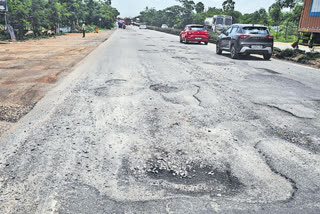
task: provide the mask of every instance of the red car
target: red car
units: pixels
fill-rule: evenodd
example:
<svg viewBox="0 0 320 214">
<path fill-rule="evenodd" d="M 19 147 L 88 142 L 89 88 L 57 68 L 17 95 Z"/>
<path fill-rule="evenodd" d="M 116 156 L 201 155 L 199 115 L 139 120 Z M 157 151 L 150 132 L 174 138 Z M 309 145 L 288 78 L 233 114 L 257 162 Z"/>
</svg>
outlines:
<svg viewBox="0 0 320 214">
<path fill-rule="evenodd" d="M 202 25 L 187 25 L 184 30 L 180 33 L 180 41 L 181 43 L 184 42 L 187 44 L 191 42 L 196 42 L 200 44 L 202 42 L 204 42 L 205 45 L 207 45 L 209 40 L 209 35 L 204 26 Z"/>
</svg>

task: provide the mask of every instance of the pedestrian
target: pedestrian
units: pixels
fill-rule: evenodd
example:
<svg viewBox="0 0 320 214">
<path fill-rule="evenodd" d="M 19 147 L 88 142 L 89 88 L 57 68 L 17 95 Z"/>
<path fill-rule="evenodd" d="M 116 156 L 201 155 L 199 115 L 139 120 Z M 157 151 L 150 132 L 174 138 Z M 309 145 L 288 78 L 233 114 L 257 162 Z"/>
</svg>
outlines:
<svg viewBox="0 0 320 214">
<path fill-rule="evenodd" d="M 86 27 L 85 23 L 83 23 L 82 28 L 83 34 L 83 38 L 85 38 L 85 27 Z"/>
</svg>

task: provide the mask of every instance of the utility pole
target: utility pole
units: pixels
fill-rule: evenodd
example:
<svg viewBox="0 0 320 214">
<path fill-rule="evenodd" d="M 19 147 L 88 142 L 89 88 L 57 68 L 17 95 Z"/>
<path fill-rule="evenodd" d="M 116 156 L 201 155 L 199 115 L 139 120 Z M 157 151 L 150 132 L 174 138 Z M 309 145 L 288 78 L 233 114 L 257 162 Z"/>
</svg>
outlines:
<svg viewBox="0 0 320 214">
<path fill-rule="evenodd" d="M 9 24 L 8 15 L 8 9 L 7 0 L 0 0 L 0 14 L 4 14 L 5 23 L 5 27 L 6 29 L 10 35 L 12 41 L 15 41 L 16 39 L 14 32 L 14 31 L 13 27 Z"/>
</svg>

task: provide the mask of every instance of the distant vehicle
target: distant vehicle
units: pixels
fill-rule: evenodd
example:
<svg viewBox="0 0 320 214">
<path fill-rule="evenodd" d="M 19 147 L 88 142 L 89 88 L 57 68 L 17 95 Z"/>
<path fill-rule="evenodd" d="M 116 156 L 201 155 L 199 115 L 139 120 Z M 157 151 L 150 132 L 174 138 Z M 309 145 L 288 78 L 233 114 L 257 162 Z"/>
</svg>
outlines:
<svg viewBox="0 0 320 214">
<path fill-rule="evenodd" d="M 147 29 L 147 28 L 146 24 L 140 24 L 139 27 L 139 29 Z"/>
<path fill-rule="evenodd" d="M 232 24 L 232 16 L 224 15 L 216 15 L 212 17 L 210 17 L 205 19 L 205 25 L 208 30 L 218 34 L 221 34 L 221 32 L 229 28 Z"/>
<path fill-rule="evenodd" d="M 309 46 L 311 48 L 314 46 L 319 46 L 320 44 L 320 0 L 305 0 L 304 5 L 301 16 L 298 30 L 300 34 L 299 37 L 301 36 L 299 43 L 300 44 Z"/>
<path fill-rule="evenodd" d="M 187 44 L 191 42 L 196 42 L 200 44 L 202 42 L 204 42 L 205 45 L 207 45 L 209 40 L 209 35 L 204 26 L 202 25 L 187 25 L 184 30 L 180 33 L 180 41 L 181 43 L 184 42 Z"/>
<path fill-rule="evenodd" d="M 125 25 L 131 25 L 132 24 L 132 20 L 130 18 L 126 17 L 124 19 Z"/>
<path fill-rule="evenodd" d="M 262 54 L 265 60 L 269 60 L 272 56 L 274 40 L 272 35 L 270 35 L 268 28 L 262 25 L 244 24 L 235 24 L 221 34 L 218 38 L 216 46 L 216 54 L 222 54 L 222 51 L 227 51 L 231 53 L 231 57 L 234 59 L 238 58 L 240 54 L 241 55 Z"/>
<path fill-rule="evenodd" d="M 168 28 L 168 25 L 167 24 L 163 24 L 162 23 L 161 28 Z"/>
<path fill-rule="evenodd" d="M 118 20 L 118 26 L 119 28 L 123 28 L 123 27 L 125 24 L 124 20 Z"/>
</svg>

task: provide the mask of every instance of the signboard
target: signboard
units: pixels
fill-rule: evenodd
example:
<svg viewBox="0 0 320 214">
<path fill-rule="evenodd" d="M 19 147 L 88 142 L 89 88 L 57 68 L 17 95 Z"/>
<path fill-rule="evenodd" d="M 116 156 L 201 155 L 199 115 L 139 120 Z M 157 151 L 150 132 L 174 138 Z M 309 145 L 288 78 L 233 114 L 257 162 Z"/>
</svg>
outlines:
<svg viewBox="0 0 320 214">
<path fill-rule="evenodd" d="M 0 12 L 4 12 L 7 11 L 7 0 L 0 0 Z"/>
<path fill-rule="evenodd" d="M 310 12 L 309 16 L 314 17 L 320 17 L 320 0 L 312 0 L 312 3 Z"/>
</svg>

